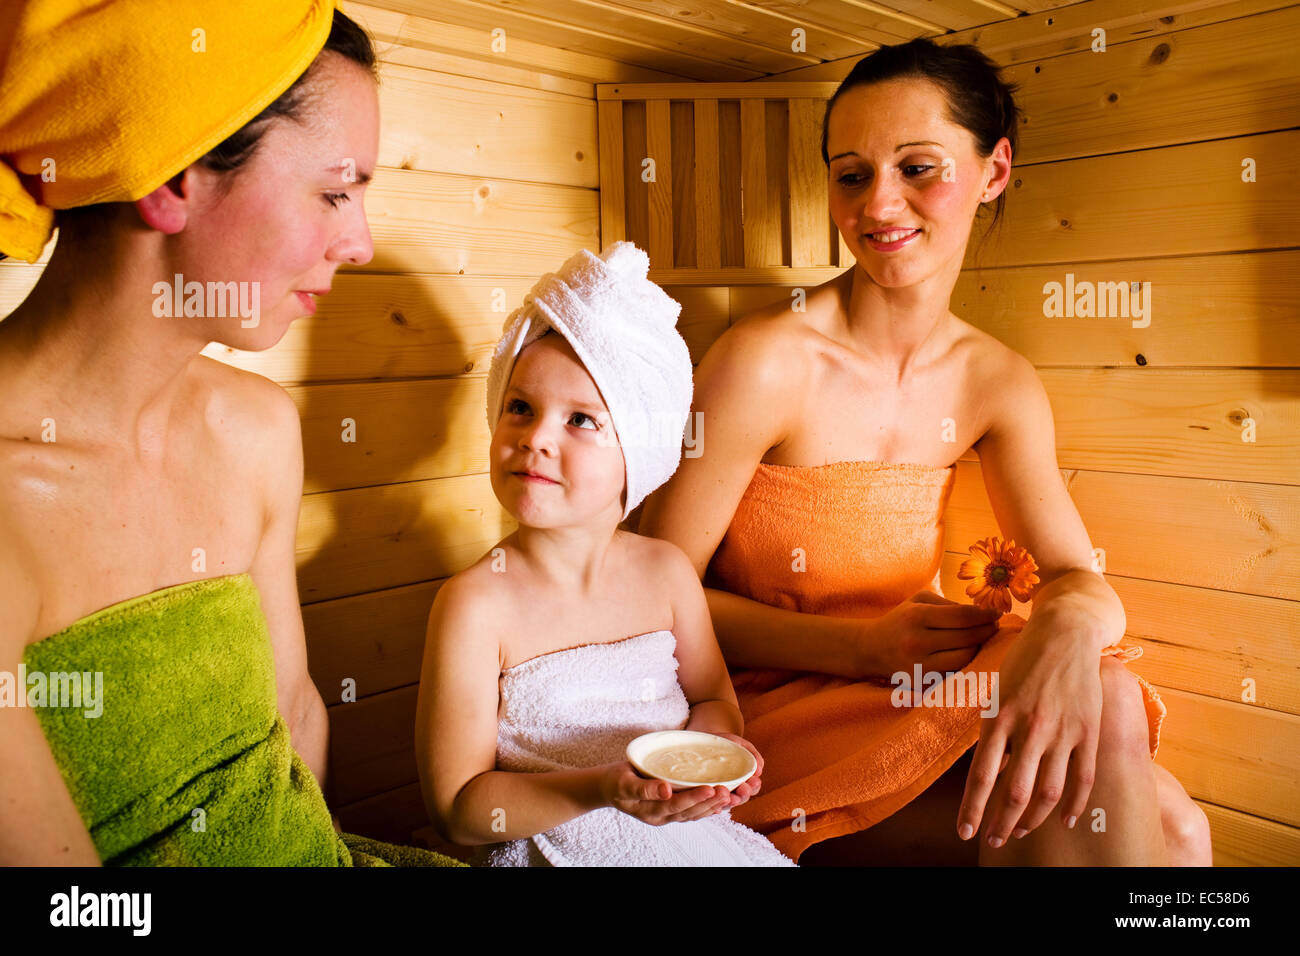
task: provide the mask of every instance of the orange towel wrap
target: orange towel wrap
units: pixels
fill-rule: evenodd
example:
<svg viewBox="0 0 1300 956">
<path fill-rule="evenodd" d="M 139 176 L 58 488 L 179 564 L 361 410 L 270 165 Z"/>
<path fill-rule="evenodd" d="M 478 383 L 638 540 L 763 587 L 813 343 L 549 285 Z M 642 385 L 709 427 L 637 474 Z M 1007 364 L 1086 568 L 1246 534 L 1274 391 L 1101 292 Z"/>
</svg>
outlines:
<svg viewBox="0 0 1300 956">
<path fill-rule="evenodd" d="M 760 464 L 709 567 L 703 583 L 783 609 L 835 617 L 876 618 L 936 581 L 943 548 L 942 516 L 955 479 L 955 467 L 856 461 L 804 467 Z M 819 674 L 767 669 L 732 669 L 732 676 L 746 724 L 745 733 L 765 757 L 762 793 L 732 811 L 735 819 L 767 835 L 779 849 L 796 859 L 812 843 L 865 829 L 888 817 L 927 788 L 979 739 L 979 702 L 963 706 L 895 706 L 893 685 Z M 966 671 L 992 675 L 1025 621 L 1016 614 L 1005 614 L 996 635 L 985 643 Z M 1165 708 L 1149 685 L 1138 677 L 1146 698 L 1151 751 L 1154 757 Z M 1141 648 L 1113 646 L 1103 651 L 1127 662 L 1141 655 Z"/>
</svg>

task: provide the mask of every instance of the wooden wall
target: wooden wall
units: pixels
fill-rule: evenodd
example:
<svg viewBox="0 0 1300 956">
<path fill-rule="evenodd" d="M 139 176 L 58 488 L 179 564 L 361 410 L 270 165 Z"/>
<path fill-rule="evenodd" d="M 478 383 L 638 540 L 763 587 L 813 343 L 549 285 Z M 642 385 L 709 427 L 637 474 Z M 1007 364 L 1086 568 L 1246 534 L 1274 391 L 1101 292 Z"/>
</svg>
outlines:
<svg viewBox="0 0 1300 956">
<path fill-rule="evenodd" d="M 1299 312 L 1293 292 L 1299 277 L 1297 87 L 1289 56 L 1300 41 L 1300 8 L 1258 0 L 1221 7 L 1199 2 L 1171 21 L 1137 18 L 1118 0 L 1097 0 L 1053 12 L 1053 30 L 1033 16 L 960 33 L 1011 66 L 1029 116 L 1000 241 L 987 244 L 954 293 L 953 310 L 1023 353 L 1039 368 L 1056 413 L 1060 466 L 1147 656 L 1136 666 L 1161 689 L 1170 710 L 1160 757 L 1211 816 L 1218 864 L 1300 863 L 1300 625 Z M 536 279 L 581 247 L 597 249 L 620 236 L 602 233 L 596 84 L 655 83 L 673 79 L 640 66 L 514 38 L 507 59 L 492 52 L 489 31 L 348 3 L 345 9 L 377 35 L 382 55 L 380 167 L 366 197 L 376 256 L 364 269 L 342 271 L 316 316 L 296 322 L 278 347 L 256 355 L 210 346 L 209 354 L 285 384 L 301 411 L 307 467 L 297 558 L 311 671 L 330 710 L 331 800 L 347 829 L 403 842 L 426 826 L 413 757 L 412 726 L 426 616 L 438 585 L 511 530 L 486 478 L 485 375 L 502 322 Z M 838 270 L 779 266 L 747 275 L 679 272 L 657 259 L 655 277 L 685 304 L 680 326 L 697 361 L 730 320 Z M 1151 281 L 1155 317 L 1145 330 L 1116 319 L 1044 319 L 1041 286 L 1068 273 L 1083 281 Z M 966 455 L 949 511 L 943 584 L 954 595 L 959 550 L 995 529 L 974 456 Z M 42 266 L 0 264 L 0 316 L 18 303 Z M 851 60 L 798 71 L 780 80 L 838 81 L 852 67 Z M 1106 54 L 1087 53 L 1087 30 L 1114 21 Z M 1257 182 L 1241 182 L 1241 162 L 1257 161 Z M 340 700 L 348 677 L 356 681 L 357 702 Z M 342 441 L 345 418 L 356 422 L 356 442 Z M 1241 699 L 1246 678 L 1255 680 L 1257 700 Z M 1240 440 L 1247 417 L 1256 425 L 1253 443 Z"/>
</svg>

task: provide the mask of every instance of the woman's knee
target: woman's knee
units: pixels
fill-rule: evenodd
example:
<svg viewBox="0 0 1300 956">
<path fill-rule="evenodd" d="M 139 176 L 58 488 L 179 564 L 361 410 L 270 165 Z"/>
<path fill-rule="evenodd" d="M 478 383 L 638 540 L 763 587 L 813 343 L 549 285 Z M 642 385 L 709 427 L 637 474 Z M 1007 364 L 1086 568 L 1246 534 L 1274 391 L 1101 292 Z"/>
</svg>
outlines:
<svg viewBox="0 0 1300 956">
<path fill-rule="evenodd" d="M 1106 754 L 1119 759 L 1150 761 L 1149 732 L 1142 689 L 1125 665 L 1111 656 L 1101 659 L 1102 716 L 1098 746 L 1098 755 Z"/>
<path fill-rule="evenodd" d="M 1171 865 L 1200 866 L 1212 866 L 1212 850 L 1210 824 L 1204 811 L 1186 792 L 1174 777 L 1162 768 L 1156 766 L 1157 787 L 1161 813 L 1161 820 Z"/>
</svg>

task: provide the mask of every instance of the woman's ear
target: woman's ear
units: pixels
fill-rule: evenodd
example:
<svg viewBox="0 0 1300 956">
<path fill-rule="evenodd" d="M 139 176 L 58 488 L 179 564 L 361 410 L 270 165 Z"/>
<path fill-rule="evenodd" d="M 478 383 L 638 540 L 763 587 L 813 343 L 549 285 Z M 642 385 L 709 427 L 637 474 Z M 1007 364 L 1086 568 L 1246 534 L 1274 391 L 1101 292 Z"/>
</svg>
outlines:
<svg viewBox="0 0 1300 956">
<path fill-rule="evenodd" d="M 193 197 L 193 191 L 185 189 L 193 183 L 186 181 L 187 169 L 133 204 L 144 223 L 150 227 L 169 235 L 178 233 L 185 227 Z"/>
</svg>

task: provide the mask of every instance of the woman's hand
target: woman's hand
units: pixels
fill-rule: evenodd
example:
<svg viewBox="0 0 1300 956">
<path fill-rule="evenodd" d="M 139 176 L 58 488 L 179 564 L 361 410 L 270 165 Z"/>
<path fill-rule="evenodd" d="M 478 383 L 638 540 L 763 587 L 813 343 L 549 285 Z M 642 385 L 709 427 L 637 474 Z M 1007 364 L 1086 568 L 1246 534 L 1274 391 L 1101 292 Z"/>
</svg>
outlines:
<svg viewBox="0 0 1300 956">
<path fill-rule="evenodd" d="M 757 762 L 757 766 L 754 774 L 731 791 L 728 807 L 734 807 L 744 803 L 758 792 L 761 788 L 761 777 L 764 766 L 764 761 L 758 750 L 747 740 L 739 736 L 728 733 L 716 733 L 717 736 L 723 737 L 743 747 L 753 754 Z"/>
<path fill-rule="evenodd" d="M 1059 801 L 1062 821 L 1070 827 L 1085 810 L 1094 779 L 1102 706 L 1102 694 L 1096 636 L 1084 619 L 1033 615 L 1005 656 L 999 678 L 999 709 L 996 717 L 984 719 L 970 769 L 958 821 L 960 838 L 969 839 L 986 817 L 989 845 L 999 847 L 1012 835 L 1019 837 L 1039 826 Z"/>
<path fill-rule="evenodd" d="M 602 782 L 601 792 L 606 805 L 612 806 L 650 825 L 658 826 L 672 822 L 687 822 L 709 816 L 730 805 L 731 794 L 723 787 L 698 787 L 674 793 L 671 785 L 664 781 L 640 777 L 629 762 L 609 764 Z"/>
<path fill-rule="evenodd" d="M 953 602 L 929 590 L 922 590 L 907 599 L 883 616 L 864 622 L 865 632 L 860 644 L 859 668 L 861 677 L 887 677 L 900 671 L 910 675 L 918 662 L 924 671 L 946 673 L 960 670 L 974 658 L 984 642 L 997 634 L 1000 615 L 996 610 L 982 610 L 972 605 Z"/>
</svg>

